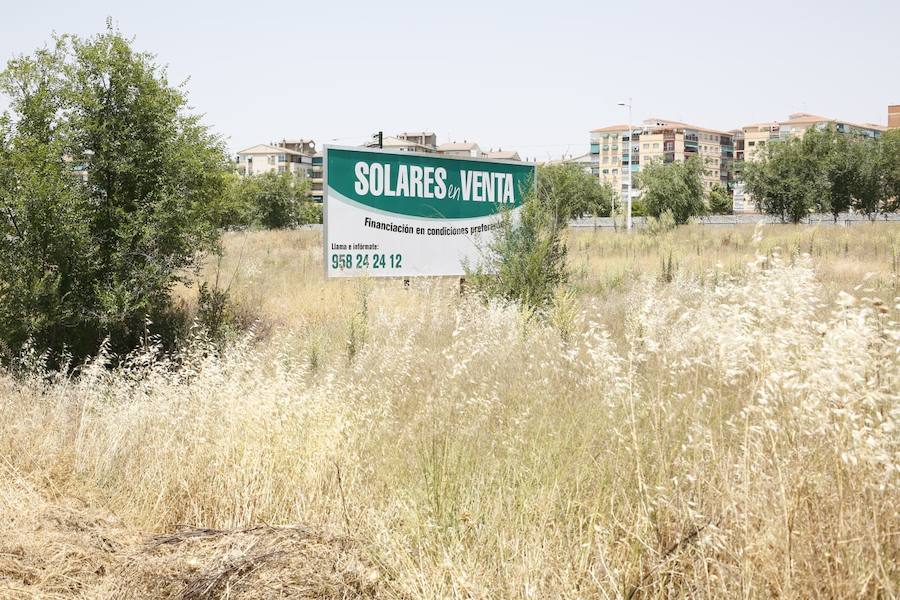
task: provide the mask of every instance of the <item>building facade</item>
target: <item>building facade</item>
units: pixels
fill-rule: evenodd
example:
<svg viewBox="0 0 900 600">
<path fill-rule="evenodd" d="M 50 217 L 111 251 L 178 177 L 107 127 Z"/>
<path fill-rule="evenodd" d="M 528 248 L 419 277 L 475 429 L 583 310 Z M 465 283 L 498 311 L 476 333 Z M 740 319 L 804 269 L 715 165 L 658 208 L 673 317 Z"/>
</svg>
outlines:
<svg viewBox="0 0 900 600">
<path fill-rule="evenodd" d="M 417 144 L 426 147 L 430 148 L 432 152 L 436 149 L 437 143 L 436 134 L 433 132 L 403 132 L 395 136 L 396 138 Z"/>
<path fill-rule="evenodd" d="M 402 152 L 414 152 L 435 153 L 435 147 L 422 144 L 410 139 L 392 136 L 384 136 L 382 140 L 381 148 Z M 366 146 L 371 147 L 377 147 L 377 142 L 371 142 Z"/>
<path fill-rule="evenodd" d="M 469 143 L 465 141 L 462 143 L 447 143 L 437 146 L 436 151 L 439 154 L 451 156 L 469 157 L 476 158 L 483 157 L 484 153 L 477 143 Z"/>
<path fill-rule="evenodd" d="M 591 130 L 591 172 L 601 180 L 609 184 L 622 198 L 628 191 L 628 173 L 630 168 L 632 179 L 651 162 L 671 163 L 685 161 L 693 156 L 703 163 L 703 186 L 708 191 L 718 184 L 729 190 L 731 183 L 731 166 L 734 159 L 734 137 L 732 133 L 687 124 L 665 119 L 651 118 L 629 129 L 629 125 L 614 125 Z M 633 198 L 639 197 L 639 190 L 632 189 Z"/>
<path fill-rule="evenodd" d="M 503 151 L 501 148 L 496 151 L 490 150 L 488 152 L 484 153 L 484 157 L 494 159 L 500 160 L 521 161 L 521 157 L 517 151 Z"/>
<path fill-rule="evenodd" d="M 239 151 L 236 156 L 236 168 L 239 175 L 245 176 L 260 175 L 271 172 L 280 173 L 288 173 L 305 177 L 310 175 L 312 164 L 312 158 L 315 153 L 315 143 L 310 140 L 285 141 L 275 144 L 259 144 Z"/>
<path fill-rule="evenodd" d="M 900 105 L 888 105 L 888 129 L 900 129 Z"/>
<path fill-rule="evenodd" d="M 311 182 L 311 196 L 314 201 L 319 202 L 323 202 L 323 191 L 324 187 L 323 183 L 324 161 L 324 154 L 321 152 L 317 152 L 312 158 L 312 166 L 310 174 Z"/>
</svg>

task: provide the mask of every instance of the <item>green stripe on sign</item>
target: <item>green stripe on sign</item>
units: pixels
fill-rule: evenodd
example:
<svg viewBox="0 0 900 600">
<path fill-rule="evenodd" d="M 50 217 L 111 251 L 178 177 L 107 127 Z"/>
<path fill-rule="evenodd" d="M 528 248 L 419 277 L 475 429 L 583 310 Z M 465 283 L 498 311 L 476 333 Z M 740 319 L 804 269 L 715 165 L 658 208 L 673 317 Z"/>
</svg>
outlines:
<svg viewBox="0 0 900 600">
<path fill-rule="evenodd" d="M 327 186 L 349 199 L 384 212 L 408 216 L 439 219 L 465 219 L 493 215 L 502 209 L 520 207 L 524 196 L 534 179 L 535 165 L 439 157 L 373 152 L 362 150 L 328 148 L 327 153 Z"/>
</svg>

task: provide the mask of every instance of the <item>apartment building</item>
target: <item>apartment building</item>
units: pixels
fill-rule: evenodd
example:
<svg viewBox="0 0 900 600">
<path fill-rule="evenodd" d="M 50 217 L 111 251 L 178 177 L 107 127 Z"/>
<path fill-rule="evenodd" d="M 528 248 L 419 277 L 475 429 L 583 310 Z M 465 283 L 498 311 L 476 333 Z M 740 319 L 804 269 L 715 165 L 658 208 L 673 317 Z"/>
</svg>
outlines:
<svg viewBox="0 0 900 600">
<path fill-rule="evenodd" d="M 459 143 L 455 142 L 438 145 L 436 133 L 427 131 L 407 132 L 399 133 L 394 136 L 383 137 L 381 141 L 381 148 L 395 151 L 408 152 L 436 153 L 449 156 L 472 157 L 482 157 L 506 160 L 521 160 L 518 152 L 501 150 L 484 152 L 477 143 L 470 143 L 466 141 Z M 378 141 L 371 141 L 365 144 L 369 147 L 377 146 Z"/>
<path fill-rule="evenodd" d="M 455 142 L 438 145 L 435 151 L 439 154 L 450 156 L 471 157 L 476 158 L 483 157 L 484 153 L 477 143 L 469 143 L 465 141 L 462 143 Z"/>
<path fill-rule="evenodd" d="M 704 164 L 703 185 L 708 190 L 718 183 L 729 188 L 731 181 L 731 164 L 734 158 L 734 140 L 731 133 L 687 124 L 666 119 L 650 118 L 629 129 L 628 125 L 614 125 L 593 130 L 591 136 L 592 173 L 611 185 L 621 195 L 627 193 L 629 167 L 633 178 L 646 165 L 654 161 L 666 163 L 683 161 L 695 156 Z M 638 196 L 640 191 L 632 190 L 633 197 Z"/>
<path fill-rule="evenodd" d="M 243 176 L 259 175 L 271 172 L 282 173 L 290 173 L 300 176 L 309 176 L 312 166 L 312 158 L 315 153 L 315 143 L 311 140 L 299 139 L 295 140 L 284 140 L 276 144 L 258 144 L 240 151 L 236 154 L 236 164 L 237 172 Z"/>
<path fill-rule="evenodd" d="M 433 153 L 436 151 L 434 146 L 425 145 L 417 142 L 411 139 L 407 139 L 393 136 L 387 136 L 382 138 L 381 148 L 395 151 L 406 152 L 416 152 Z M 372 147 L 377 146 L 377 142 L 370 142 L 367 146 Z"/>
<path fill-rule="evenodd" d="M 312 167 L 310 172 L 311 190 L 311 196 L 314 201 L 319 202 L 323 202 L 323 192 L 324 186 L 323 182 L 324 166 L 324 152 L 317 152 L 312 158 Z"/>
<path fill-rule="evenodd" d="M 652 161 L 671 162 L 680 162 L 692 157 L 698 158 L 703 166 L 703 187 L 708 190 L 718 184 L 727 188 L 730 183 L 731 165 L 734 158 L 734 142 L 732 133 L 661 119 L 649 119 L 643 122 L 643 130 L 640 135 L 640 164 L 644 165 Z"/>
<path fill-rule="evenodd" d="M 495 151 L 492 149 L 485 153 L 483 157 L 500 160 L 521 161 L 521 157 L 517 151 L 505 151 L 501 149 Z"/>
<path fill-rule="evenodd" d="M 633 136 L 629 134 L 629 126 L 620 124 L 599 128 L 591 131 L 590 146 L 590 153 L 592 160 L 591 173 L 603 181 L 611 185 L 613 189 L 621 194 L 627 193 L 627 179 L 630 151 L 634 150 L 634 160 L 631 166 L 633 174 L 639 171 L 640 131 L 639 127 L 632 128 Z M 632 136 L 634 144 L 630 144 Z"/>
<path fill-rule="evenodd" d="M 433 152 L 437 145 L 436 133 L 432 132 L 404 132 L 396 135 L 396 138 L 430 148 Z"/>
<path fill-rule="evenodd" d="M 900 105 L 888 105 L 888 129 L 900 129 Z"/>
</svg>

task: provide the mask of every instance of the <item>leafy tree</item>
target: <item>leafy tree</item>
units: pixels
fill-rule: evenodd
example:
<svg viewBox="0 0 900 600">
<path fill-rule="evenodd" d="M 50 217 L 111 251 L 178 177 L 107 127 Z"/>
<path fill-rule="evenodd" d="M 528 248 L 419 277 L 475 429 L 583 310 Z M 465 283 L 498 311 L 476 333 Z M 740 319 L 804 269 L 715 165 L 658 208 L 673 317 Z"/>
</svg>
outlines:
<svg viewBox="0 0 900 600">
<path fill-rule="evenodd" d="M 134 51 L 130 42 L 109 25 L 105 33 L 86 40 L 73 36 L 56 36 L 53 46 L 10 61 L 0 76 L 0 90 L 10 98 L 10 108 L 0 121 L 0 283 L 0 339 L 12 353 L 29 339 L 40 349 L 57 353 L 65 348 L 79 358 L 95 352 L 105 337 L 114 351 L 133 348 L 145 335 L 165 331 L 163 321 L 171 315 L 170 292 L 175 283 L 186 280 L 202 251 L 214 248 L 218 233 L 208 207 L 224 193 L 227 162 L 222 141 L 187 110 L 185 92 L 168 84 L 165 71 L 156 65 L 151 55 Z"/>
<path fill-rule="evenodd" d="M 282 174 L 269 173 L 258 176 L 259 182 L 259 187 L 254 206 L 255 220 L 260 226 L 269 229 L 276 229 L 289 228 L 301 224 L 301 215 L 303 204 L 309 201 L 310 184 L 308 180 L 299 178 L 287 173 Z"/>
<path fill-rule="evenodd" d="M 881 196 L 884 202 L 883 211 L 895 211 L 900 210 L 900 128 L 885 132 L 880 138 L 878 144 L 877 169 L 882 174 L 881 183 L 882 187 Z"/>
<path fill-rule="evenodd" d="M 816 163 L 812 155 L 806 152 L 801 138 L 792 138 L 784 141 L 770 143 L 761 151 L 759 160 L 749 161 L 743 166 L 743 177 L 747 192 L 751 194 L 758 207 L 765 213 L 778 216 L 785 222 L 799 223 L 821 200 L 822 196 L 827 193 L 828 183 L 824 172 Z"/>
<path fill-rule="evenodd" d="M 851 195 L 851 203 L 853 208 L 872 218 L 880 211 L 897 210 L 890 204 L 887 181 L 889 177 L 890 168 L 883 160 L 885 146 L 873 140 L 867 139 L 855 139 L 849 144 L 849 148 L 853 155 L 852 159 L 854 168 Z"/>
<path fill-rule="evenodd" d="M 253 224 L 253 217 L 254 195 L 250 193 L 253 178 L 245 178 L 232 171 L 227 174 L 225 187 L 226 191 L 210 204 L 209 209 L 213 221 L 219 229 L 247 227 Z"/>
<path fill-rule="evenodd" d="M 733 210 L 733 201 L 731 196 L 725 187 L 720 184 L 715 184 L 710 190 L 707 196 L 708 209 L 711 214 L 726 215 L 732 214 Z"/>
<path fill-rule="evenodd" d="M 826 181 L 825 189 L 817 200 L 815 207 L 818 212 L 833 214 L 835 223 L 840 213 L 848 211 L 853 204 L 855 188 L 859 181 L 861 161 L 864 157 L 860 141 L 838 132 L 832 126 L 821 130 L 813 129 L 804 134 L 803 147 L 806 156 L 824 170 Z"/>
<path fill-rule="evenodd" d="M 537 179 L 538 187 L 534 200 L 543 204 L 542 209 L 555 216 L 561 223 L 566 223 L 572 219 L 589 215 L 596 216 L 610 214 L 613 192 L 608 183 L 600 183 L 598 179 L 575 164 L 556 164 L 558 165 L 539 166 Z"/>
<path fill-rule="evenodd" d="M 251 225 L 271 229 L 288 228 L 309 223 L 321 223 L 321 205 L 311 201 L 309 181 L 288 173 L 275 174 L 270 172 L 262 175 L 246 177 L 233 176 L 228 187 L 227 199 L 219 212 L 221 226 L 226 227 L 247 226 Z"/>
<path fill-rule="evenodd" d="M 703 169 L 699 159 L 692 157 L 685 161 L 666 163 L 655 161 L 643 167 L 637 178 L 638 185 L 642 190 L 641 197 L 648 215 L 658 219 L 665 211 L 669 211 L 677 224 L 687 223 L 690 218 L 705 213 L 705 207 L 703 195 L 702 175 Z"/>
</svg>

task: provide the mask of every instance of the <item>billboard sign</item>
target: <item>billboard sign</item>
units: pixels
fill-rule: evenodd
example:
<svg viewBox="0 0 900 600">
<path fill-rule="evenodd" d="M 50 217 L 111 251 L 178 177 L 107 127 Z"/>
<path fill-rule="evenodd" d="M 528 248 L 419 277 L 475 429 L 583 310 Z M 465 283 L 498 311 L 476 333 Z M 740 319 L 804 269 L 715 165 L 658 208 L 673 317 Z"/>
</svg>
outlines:
<svg viewBox="0 0 900 600">
<path fill-rule="evenodd" d="M 371 149 L 326 146 L 324 155 L 325 267 L 327 277 L 464 275 L 464 264 L 477 265 L 498 224 L 500 212 L 507 208 L 515 215 L 521 208 L 523 196 L 535 177 L 535 166 L 529 163 Z"/>
</svg>

